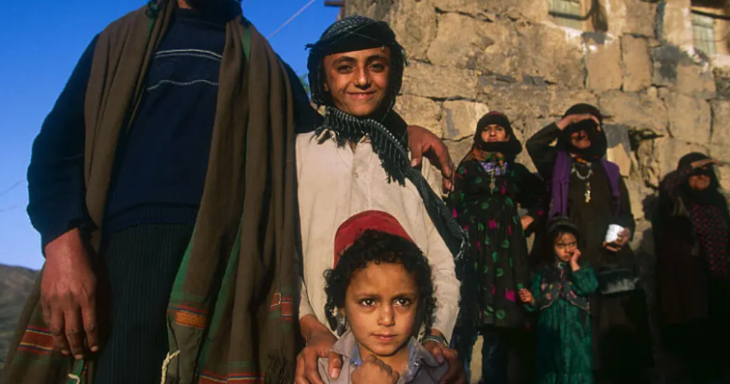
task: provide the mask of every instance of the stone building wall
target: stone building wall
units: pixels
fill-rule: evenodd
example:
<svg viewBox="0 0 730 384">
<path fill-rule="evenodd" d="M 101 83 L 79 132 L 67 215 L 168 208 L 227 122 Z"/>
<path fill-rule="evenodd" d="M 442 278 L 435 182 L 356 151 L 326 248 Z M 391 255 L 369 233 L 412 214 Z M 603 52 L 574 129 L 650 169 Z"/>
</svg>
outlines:
<svg viewBox="0 0 730 384">
<path fill-rule="evenodd" d="M 639 0 L 583 0 L 598 5 L 606 23 L 598 33 L 590 26 L 583 31 L 558 26 L 549 14 L 548 0 L 346 0 L 346 14 L 360 14 L 388 21 L 408 53 L 410 64 L 406 71 L 403 90 L 397 108 L 408 122 L 432 129 L 448 143 L 457 162 L 469 147 L 477 121 L 486 112 L 496 110 L 507 113 L 523 142 L 546 124 L 560 119 L 565 110 L 574 103 L 585 102 L 597 105 L 606 116 L 605 129 L 609 138 L 609 159 L 619 164 L 631 192 L 632 203 L 638 226 L 633 248 L 651 253 L 651 240 L 643 236 L 651 231 L 644 212 L 662 177 L 675 168 L 679 158 L 689 151 L 701 151 L 730 163 L 730 72 L 721 65 L 730 61 L 724 56 L 709 58 L 694 48 L 690 0 L 649 1 Z M 730 167 L 720 167 L 721 180 L 730 187 Z M 532 167 L 529 157 L 524 151 L 519 160 Z"/>
</svg>

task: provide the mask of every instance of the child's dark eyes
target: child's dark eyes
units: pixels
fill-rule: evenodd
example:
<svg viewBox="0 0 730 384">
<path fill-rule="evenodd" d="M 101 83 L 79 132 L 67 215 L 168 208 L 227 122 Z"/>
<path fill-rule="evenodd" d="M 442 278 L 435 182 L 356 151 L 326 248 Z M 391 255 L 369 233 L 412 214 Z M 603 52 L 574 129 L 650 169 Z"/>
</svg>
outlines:
<svg viewBox="0 0 730 384">
<path fill-rule="evenodd" d="M 385 70 L 385 65 L 381 64 L 373 64 L 372 66 L 371 64 L 371 69 L 376 72 L 381 72 Z"/>
<path fill-rule="evenodd" d="M 410 306 L 412 304 L 412 300 L 411 300 L 407 298 L 399 298 L 394 301 L 395 304 L 399 306 L 406 307 Z"/>
<path fill-rule="evenodd" d="M 396 306 L 406 307 L 410 306 L 413 302 L 411 299 L 407 298 L 398 298 L 393 300 L 393 304 L 398 305 Z M 359 302 L 360 305 L 367 307 L 375 306 L 377 303 L 376 299 L 370 298 L 364 298 L 366 299 L 361 299 Z"/>
<path fill-rule="evenodd" d="M 360 300 L 360 304 L 364 306 L 371 306 L 375 305 L 375 300 L 370 298 L 368 298 Z"/>
</svg>

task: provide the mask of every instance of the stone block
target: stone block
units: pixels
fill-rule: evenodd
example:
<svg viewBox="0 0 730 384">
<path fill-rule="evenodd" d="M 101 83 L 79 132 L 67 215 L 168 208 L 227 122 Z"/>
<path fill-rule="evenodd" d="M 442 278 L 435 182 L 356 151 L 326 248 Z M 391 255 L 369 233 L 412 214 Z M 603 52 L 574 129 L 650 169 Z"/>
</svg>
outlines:
<svg viewBox="0 0 730 384">
<path fill-rule="evenodd" d="M 473 140 L 468 138 L 456 141 L 447 139 L 443 140 L 445 144 L 449 150 L 450 155 L 453 161 L 458 165 L 464 157 L 470 150 L 473 144 Z"/>
<path fill-rule="evenodd" d="M 696 152 L 709 153 L 708 148 L 704 145 L 694 143 L 690 143 L 675 139 L 669 138 L 659 138 L 655 140 L 654 147 L 654 157 L 658 166 L 658 176 L 663 178 L 668 173 L 676 169 L 679 161 L 683 156 L 691 152 Z"/>
<path fill-rule="evenodd" d="M 518 48 L 517 56 L 512 58 L 512 73 L 517 73 L 544 78 L 548 83 L 570 88 L 578 89 L 584 87 L 584 57 L 583 53 L 584 45 L 581 37 L 563 29 L 541 24 L 517 24 L 517 39 L 515 44 Z M 525 44 L 527 40 L 531 44 Z"/>
<path fill-rule="evenodd" d="M 651 86 L 652 76 L 651 72 L 652 68 L 652 64 L 648 50 L 648 43 L 646 39 L 626 35 L 621 38 L 622 48 L 623 90 L 629 92 L 634 92 L 643 90 Z"/>
<path fill-rule="evenodd" d="M 655 36 L 655 25 L 657 9 L 657 4 L 639 0 L 626 0 L 626 22 L 621 32 L 626 35 L 626 34 L 650 37 Z"/>
<path fill-rule="evenodd" d="M 398 97 L 395 109 L 409 125 L 418 125 L 427 128 L 440 137 L 442 136 L 441 125 L 441 104 L 427 98 L 409 95 L 402 95 Z"/>
<path fill-rule="evenodd" d="M 715 81 L 717 94 L 716 95 L 717 98 L 726 100 L 730 100 L 730 68 L 726 67 L 714 67 L 713 70 L 713 74 Z"/>
<path fill-rule="evenodd" d="M 618 165 L 620 169 L 621 175 L 626 177 L 630 175 L 632 165 L 631 158 L 631 144 L 628 133 L 628 129 L 625 125 L 604 124 L 603 128 L 607 137 L 608 149 L 607 154 L 607 158 Z"/>
<path fill-rule="evenodd" d="M 652 50 L 651 54 L 654 66 L 653 71 L 653 84 L 657 86 L 662 86 L 687 95 L 709 99 L 715 97 L 716 93 L 716 86 L 712 71 L 708 63 L 697 63 L 684 52 L 675 46 L 663 45 Z"/>
<path fill-rule="evenodd" d="M 448 47 L 449 52 L 467 51 L 467 59 L 443 56 L 433 48 L 429 51 L 429 57 L 436 63 L 454 63 L 458 65 L 519 79 L 528 78 L 539 79 L 546 84 L 556 84 L 569 88 L 584 88 L 583 42 L 580 36 L 572 35 L 563 29 L 540 24 L 524 23 L 515 23 L 504 19 L 491 22 L 477 21 L 475 27 L 479 29 L 475 36 L 458 37 L 458 42 L 465 41 L 462 47 Z M 456 45 L 449 39 L 443 39 L 441 46 Z M 478 46 L 486 46 L 481 52 L 477 51 Z M 486 38 L 490 39 L 493 43 L 488 45 Z"/>
<path fill-rule="evenodd" d="M 708 146 L 709 152 L 705 153 L 708 155 L 722 162 L 730 164 L 730 151 L 727 150 L 727 146 L 721 144 L 710 143 Z"/>
<path fill-rule="evenodd" d="M 491 28 L 482 28 L 483 24 L 487 27 L 493 23 L 478 21 L 473 18 L 456 13 L 441 14 L 438 20 L 438 32 L 433 42 L 427 52 L 429 60 L 435 65 L 474 69 L 476 63 L 485 53 L 486 48 L 496 43 L 487 33 Z M 490 35 L 499 36 L 500 40 L 505 40 L 505 34 L 494 33 Z"/>
<path fill-rule="evenodd" d="M 617 90 L 621 88 L 622 82 L 621 51 L 621 45 L 619 39 L 606 40 L 599 43 L 590 38 L 586 43 L 586 65 L 587 71 L 586 88 L 599 92 L 603 92 L 611 90 Z"/>
<path fill-rule="evenodd" d="M 477 90 L 478 75 L 476 71 L 435 66 L 413 61 L 405 70 L 402 93 L 439 99 L 456 98 L 475 99 Z"/>
<path fill-rule="evenodd" d="M 648 92 L 636 93 L 630 93 L 617 91 L 613 91 L 602 94 L 599 98 L 599 107 L 606 118 L 607 123 L 618 124 L 622 124 L 628 126 L 630 130 L 649 131 L 656 135 L 665 135 L 668 123 L 666 105 L 656 96 L 656 92 Z"/>
<path fill-rule="evenodd" d="M 548 11 L 548 3 L 543 0 L 512 0 L 508 1 L 500 0 L 433 0 L 435 7 L 442 12 L 453 12 L 476 16 L 479 15 L 490 14 L 503 15 L 513 19 L 523 18 L 535 22 L 540 22 L 547 19 Z"/>
<path fill-rule="evenodd" d="M 658 33 L 658 38 L 667 43 L 677 47 L 687 48 L 693 46 L 693 31 L 690 11 L 691 7 L 691 0 L 673 0 L 671 1 L 663 1 L 658 5 L 657 16 L 660 21 Z"/>
<path fill-rule="evenodd" d="M 562 117 L 567 110 L 573 105 L 581 103 L 585 103 L 597 106 L 598 104 L 598 97 L 589 90 L 581 89 L 577 90 L 561 88 L 557 88 L 552 93 L 550 102 L 549 111 L 550 116 Z"/>
<path fill-rule="evenodd" d="M 437 15 L 434 7 L 430 0 L 422 0 L 418 1 L 399 1 L 395 2 L 385 18 L 395 33 L 400 44 L 404 47 L 409 58 L 413 59 L 422 60 L 426 58 L 426 53 L 431 43 L 436 36 L 437 26 Z"/>
<path fill-rule="evenodd" d="M 524 124 L 531 121 L 545 118 L 549 116 L 549 108 L 552 92 L 548 87 L 539 87 L 516 83 L 511 84 L 505 83 L 495 82 L 493 77 L 487 76 L 482 76 L 480 80 L 478 97 L 477 100 L 488 105 L 491 111 L 499 111 L 506 114 L 512 122 L 514 127 L 524 127 Z"/>
<path fill-rule="evenodd" d="M 674 138 L 693 143 L 707 143 L 710 139 L 712 119 L 712 114 L 710 106 L 706 101 L 688 96 L 678 93 L 670 93 L 665 99 L 668 114 L 669 124 L 669 134 Z"/>
<path fill-rule="evenodd" d="M 655 36 L 656 5 L 639 0 L 610 0 L 610 2 L 602 1 L 602 11 L 607 16 L 608 24 L 608 32 L 615 36 L 628 35 L 633 35 L 651 37 Z"/>
<path fill-rule="evenodd" d="M 709 152 L 705 152 L 711 157 L 721 161 L 723 163 L 716 167 L 716 173 L 721 185 L 726 191 L 730 191 L 730 151 L 728 151 L 726 144 L 717 144 L 713 143 L 709 145 Z"/>
<path fill-rule="evenodd" d="M 392 0 L 366 0 L 362 1 L 345 1 L 345 11 L 347 15 L 363 15 L 378 20 L 383 20 L 393 5 L 394 1 Z"/>
<path fill-rule="evenodd" d="M 488 0 L 433 0 L 433 4 L 440 12 L 451 12 L 472 15 L 480 14 L 486 12 L 486 8 Z"/>
<path fill-rule="evenodd" d="M 629 196 L 631 203 L 632 213 L 634 216 L 635 220 L 640 221 L 646 219 L 644 201 L 655 192 L 652 189 L 645 186 L 641 180 L 625 179 L 626 186 L 629 191 Z"/>
<path fill-rule="evenodd" d="M 447 101 L 443 103 L 442 122 L 442 127 L 443 137 L 452 140 L 459 140 L 473 136 L 477 123 L 481 117 L 489 111 L 489 107 L 482 103 L 458 100 L 460 101 Z"/>
<path fill-rule="evenodd" d="M 711 142 L 715 144 L 730 145 L 730 101 L 720 100 L 711 101 L 712 113 L 712 127 Z"/>
</svg>

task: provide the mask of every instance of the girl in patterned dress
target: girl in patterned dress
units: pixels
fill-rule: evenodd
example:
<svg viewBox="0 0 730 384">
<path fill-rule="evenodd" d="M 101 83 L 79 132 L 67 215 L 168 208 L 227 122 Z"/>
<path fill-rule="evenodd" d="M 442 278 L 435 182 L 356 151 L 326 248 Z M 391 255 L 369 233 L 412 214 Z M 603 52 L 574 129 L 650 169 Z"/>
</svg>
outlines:
<svg viewBox="0 0 730 384">
<path fill-rule="evenodd" d="M 590 315 L 590 297 L 598 288 L 598 282 L 592 268 L 580 262 L 581 254 L 579 247 L 580 234 L 577 227 L 566 218 L 559 216 L 550 223 L 547 240 L 550 244 L 543 249 L 551 249 L 554 253 L 554 261 L 541 267 L 532 281 L 531 289 L 521 289 L 519 293 L 521 300 L 527 304 L 528 310 L 539 311 L 539 320 L 537 330 L 538 341 L 537 358 L 537 384 L 592 384 L 592 345 Z"/>
<path fill-rule="evenodd" d="M 541 180 L 514 160 L 522 148 L 514 133 L 508 118 L 500 112 L 490 112 L 478 122 L 472 149 L 457 168 L 455 188 L 448 198 L 448 203 L 456 219 L 468 234 L 471 245 L 470 254 L 456 267 L 461 278 L 461 308 L 453 343 L 464 363 L 468 367 L 474 343 L 480 333 L 484 339 L 482 370 L 482 382 L 499 384 L 507 382 L 508 357 L 520 344 L 525 332 L 527 321 L 525 311 L 516 293 L 529 285 L 528 253 L 525 231 L 544 215 L 545 187 Z M 527 209 L 527 214 L 521 217 L 518 212 L 518 204 Z"/>
</svg>

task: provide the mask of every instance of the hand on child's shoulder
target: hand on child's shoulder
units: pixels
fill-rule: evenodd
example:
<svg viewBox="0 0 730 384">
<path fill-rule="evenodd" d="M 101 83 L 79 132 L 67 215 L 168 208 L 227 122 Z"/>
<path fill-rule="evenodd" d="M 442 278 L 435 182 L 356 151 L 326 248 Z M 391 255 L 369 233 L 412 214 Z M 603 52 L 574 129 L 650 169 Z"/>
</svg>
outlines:
<svg viewBox="0 0 730 384">
<path fill-rule="evenodd" d="M 391 367 L 379 360 L 374 355 L 369 355 L 363 360 L 363 364 L 354 371 L 351 377 L 351 384 L 368 384 L 372 383 L 393 384 L 397 383 L 399 376 L 398 372 L 393 371 Z"/>
</svg>

